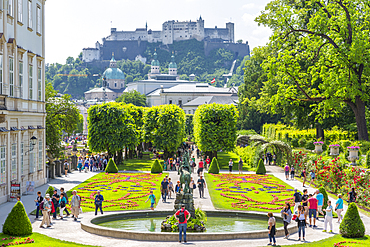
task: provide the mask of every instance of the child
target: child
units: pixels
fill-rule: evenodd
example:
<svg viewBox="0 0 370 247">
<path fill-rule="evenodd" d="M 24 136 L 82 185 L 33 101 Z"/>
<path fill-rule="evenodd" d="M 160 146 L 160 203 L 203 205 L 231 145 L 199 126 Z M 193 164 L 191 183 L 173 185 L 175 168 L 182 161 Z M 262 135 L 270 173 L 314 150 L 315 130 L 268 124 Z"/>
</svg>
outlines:
<svg viewBox="0 0 370 247">
<path fill-rule="evenodd" d="M 147 202 L 150 198 L 151 202 L 151 207 L 150 205 L 151 210 L 154 210 L 154 206 L 156 203 L 156 199 L 155 195 L 154 195 L 152 190 L 151 189 L 150 194 L 148 198 L 145 202 Z"/>
</svg>

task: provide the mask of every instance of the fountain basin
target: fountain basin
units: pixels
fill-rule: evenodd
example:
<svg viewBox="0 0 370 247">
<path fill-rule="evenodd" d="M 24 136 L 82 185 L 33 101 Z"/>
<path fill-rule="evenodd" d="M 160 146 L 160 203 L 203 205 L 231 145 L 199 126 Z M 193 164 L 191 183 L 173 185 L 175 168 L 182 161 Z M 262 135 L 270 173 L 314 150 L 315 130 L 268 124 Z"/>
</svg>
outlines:
<svg viewBox="0 0 370 247">
<path fill-rule="evenodd" d="M 130 228 L 133 230 L 128 230 L 102 226 L 101 224 L 105 225 L 108 222 L 118 222 L 124 219 L 133 219 L 133 222 L 142 219 L 147 220 L 151 218 L 159 219 L 161 216 L 163 220 L 168 215 L 173 214 L 173 211 L 136 211 L 134 212 L 122 212 L 82 219 L 81 224 L 81 228 L 87 232 L 103 236 L 127 239 L 149 241 L 169 241 L 173 242 L 178 241 L 178 233 L 174 232 L 151 232 L 150 230 L 142 228 Z M 207 218 L 212 220 L 229 219 L 238 223 L 241 224 L 250 220 L 249 222 L 259 222 L 259 230 L 240 231 L 244 226 L 232 229 L 229 227 L 224 227 L 223 231 L 218 231 L 210 232 L 210 231 L 199 233 L 187 233 L 187 239 L 190 241 L 203 241 L 222 240 L 268 238 L 267 221 L 268 219 L 266 213 L 239 211 L 207 211 Z M 297 224 L 293 221 L 288 227 L 290 233 L 293 233 L 297 231 Z M 277 228 L 276 236 L 279 237 L 284 236 L 284 230 L 282 226 Z M 277 221 L 281 225 L 282 220 L 280 216 L 276 215 L 275 217 Z"/>
</svg>

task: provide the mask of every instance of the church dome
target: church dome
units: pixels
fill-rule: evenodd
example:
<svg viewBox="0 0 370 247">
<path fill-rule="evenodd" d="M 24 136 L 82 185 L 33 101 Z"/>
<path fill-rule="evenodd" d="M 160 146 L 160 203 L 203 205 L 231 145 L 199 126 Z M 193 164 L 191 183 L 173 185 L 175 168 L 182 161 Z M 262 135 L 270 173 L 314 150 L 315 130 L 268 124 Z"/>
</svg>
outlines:
<svg viewBox="0 0 370 247">
<path fill-rule="evenodd" d="M 115 58 L 114 60 L 114 55 L 112 55 L 112 58 L 110 62 L 110 67 L 104 71 L 103 76 L 104 78 L 105 76 L 106 80 L 115 79 L 120 79 L 124 80 L 125 78 L 125 76 L 123 72 L 118 68 L 117 69 L 117 64 Z"/>
<path fill-rule="evenodd" d="M 157 53 L 156 52 L 152 55 L 154 55 L 154 58 L 152 62 L 151 61 L 151 66 L 158 66 L 159 68 L 160 64 L 159 61 L 157 59 Z"/>
<path fill-rule="evenodd" d="M 176 68 L 177 70 L 177 65 L 175 61 L 174 55 L 171 56 L 171 61 L 169 65 L 169 68 Z"/>
</svg>

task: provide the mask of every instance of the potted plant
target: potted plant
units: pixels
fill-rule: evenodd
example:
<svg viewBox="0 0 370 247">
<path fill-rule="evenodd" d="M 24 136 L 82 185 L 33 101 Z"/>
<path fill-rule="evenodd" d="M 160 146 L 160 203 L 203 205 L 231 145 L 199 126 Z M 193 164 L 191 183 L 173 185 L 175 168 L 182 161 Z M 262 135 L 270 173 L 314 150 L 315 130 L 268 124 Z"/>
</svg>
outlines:
<svg viewBox="0 0 370 247">
<path fill-rule="evenodd" d="M 315 143 L 314 141 L 315 148 L 315 152 L 318 153 L 322 153 L 323 151 L 322 147 L 324 143 L 323 141 L 316 141 Z"/>
<path fill-rule="evenodd" d="M 338 144 L 331 144 L 330 146 L 329 144 L 330 151 L 330 155 L 333 156 L 338 156 L 339 154 L 339 149 L 340 145 Z"/>
<path fill-rule="evenodd" d="M 348 160 L 352 162 L 351 165 L 356 165 L 356 160 L 359 159 L 358 152 L 360 148 L 359 146 L 351 146 L 347 147 L 347 148 L 349 152 Z"/>
</svg>

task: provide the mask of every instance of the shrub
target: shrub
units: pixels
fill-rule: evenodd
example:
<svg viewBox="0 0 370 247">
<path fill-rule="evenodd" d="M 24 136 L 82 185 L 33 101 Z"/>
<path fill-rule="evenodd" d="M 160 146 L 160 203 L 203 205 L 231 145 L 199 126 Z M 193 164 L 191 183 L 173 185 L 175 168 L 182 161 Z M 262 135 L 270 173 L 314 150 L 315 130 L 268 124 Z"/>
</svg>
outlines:
<svg viewBox="0 0 370 247">
<path fill-rule="evenodd" d="M 163 169 L 163 168 L 159 162 L 157 158 L 153 163 L 151 169 L 151 173 L 162 173 Z"/>
<path fill-rule="evenodd" d="M 105 170 L 108 173 L 118 173 L 118 169 L 115 163 L 111 157 L 110 159 Z"/>
<path fill-rule="evenodd" d="M 323 194 L 324 200 L 323 207 L 321 208 L 326 209 L 328 205 L 327 206 L 328 199 L 329 201 L 328 196 L 324 187 L 320 187 L 319 190 L 319 192 Z"/>
<path fill-rule="evenodd" d="M 369 168 L 370 168 L 370 149 L 366 154 L 366 167 Z"/>
<path fill-rule="evenodd" d="M 51 198 L 54 193 L 54 189 L 55 190 L 53 186 L 49 186 L 45 193 L 46 194 L 44 195 L 49 194 L 49 195 Z"/>
<path fill-rule="evenodd" d="M 27 214 L 23 205 L 20 201 L 18 201 L 13 208 L 7 217 L 3 226 L 3 233 L 6 234 L 13 236 L 24 236 L 32 234 L 32 226 L 30 220 L 27 215 Z"/>
<path fill-rule="evenodd" d="M 299 139 L 298 143 L 300 147 L 305 147 L 307 142 L 308 141 L 304 138 L 300 138 L 302 139 Z"/>
<path fill-rule="evenodd" d="M 358 212 L 358 211 L 357 207 L 355 203 L 350 203 L 348 207 L 347 211 L 340 225 L 340 233 L 343 237 L 352 238 L 359 238 L 364 237 L 365 233 L 365 228 L 363 223 Z"/>
<path fill-rule="evenodd" d="M 260 174 L 262 175 L 266 174 L 266 169 L 264 163 L 262 159 L 260 159 L 258 165 L 256 172 L 256 174 Z"/>
<path fill-rule="evenodd" d="M 292 140 L 291 138 L 291 146 L 294 147 L 299 147 L 299 140 L 297 138 L 293 138 Z"/>
<path fill-rule="evenodd" d="M 315 148 L 314 141 L 312 140 L 308 141 L 307 140 L 305 147 L 306 149 L 310 150 L 314 150 Z"/>
<path fill-rule="evenodd" d="M 220 170 L 218 162 L 215 156 L 212 160 L 211 165 L 210 163 L 209 171 L 207 172 L 214 174 L 219 174 L 219 170 Z"/>
</svg>

